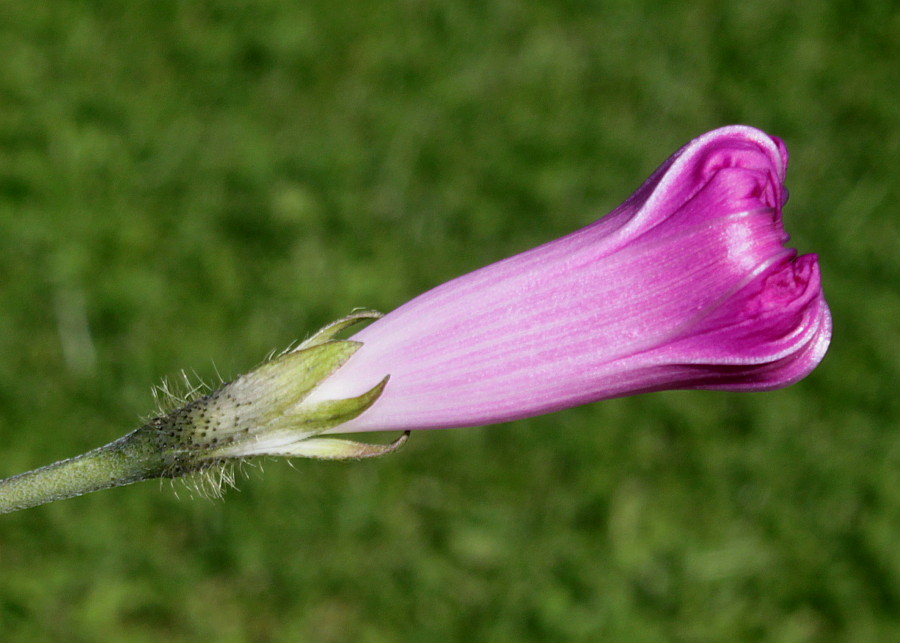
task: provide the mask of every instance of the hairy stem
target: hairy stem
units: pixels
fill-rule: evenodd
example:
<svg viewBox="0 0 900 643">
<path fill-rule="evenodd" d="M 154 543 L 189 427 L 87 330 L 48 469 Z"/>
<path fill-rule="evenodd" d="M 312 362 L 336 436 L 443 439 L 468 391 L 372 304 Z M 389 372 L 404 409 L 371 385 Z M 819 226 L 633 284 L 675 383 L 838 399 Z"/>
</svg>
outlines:
<svg viewBox="0 0 900 643">
<path fill-rule="evenodd" d="M 0 481 L 0 514 L 11 512 L 99 490 L 162 476 L 165 472 L 165 463 L 162 455 L 152 442 L 152 436 L 144 427 L 113 442 L 76 457 L 64 460 L 27 472 Z"/>
</svg>

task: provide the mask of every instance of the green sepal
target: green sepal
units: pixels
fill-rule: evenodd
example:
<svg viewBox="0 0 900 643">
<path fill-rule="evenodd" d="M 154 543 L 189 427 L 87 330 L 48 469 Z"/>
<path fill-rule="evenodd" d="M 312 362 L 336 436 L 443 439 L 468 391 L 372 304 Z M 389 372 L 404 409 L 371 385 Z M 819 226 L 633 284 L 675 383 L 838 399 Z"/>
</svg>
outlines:
<svg viewBox="0 0 900 643">
<path fill-rule="evenodd" d="M 366 309 L 360 309 L 343 318 L 335 321 L 327 325 L 319 330 L 291 351 L 298 351 L 321 344 L 333 338 L 336 334 L 349 327 L 361 321 L 366 321 L 375 320 L 380 318 L 384 315 L 377 311 Z"/>
<path fill-rule="evenodd" d="M 255 455 L 284 455 L 290 457 L 298 453 L 296 445 L 358 416 L 371 406 L 383 392 L 388 380 L 388 376 L 363 394 L 352 397 L 308 403 L 306 399 L 319 384 L 340 369 L 363 344 L 357 341 L 332 339 L 338 332 L 361 320 L 377 318 L 380 314 L 373 311 L 359 311 L 325 327 L 295 349 L 282 354 L 208 395 L 155 421 L 160 429 L 161 449 L 169 455 L 170 471 L 177 475 L 224 459 L 249 457 Z"/>
<path fill-rule="evenodd" d="M 289 406 L 302 400 L 322 381 L 336 371 L 361 347 L 361 343 L 348 340 L 335 340 L 316 344 L 306 348 L 298 348 L 291 352 L 283 354 L 263 364 L 253 371 L 242 376 L 224 388 L 232 388 L 235 394 L 246 392 L 251 395 L 256 390 L 259 395 L 273 398 L 280 395 L 280 401 L 274 403 L 273 408 Z"/>
<path fill-rule="evenodd" d="M 204 460 L 219 460 L 225 458 L 240 458 L 261 455 L 294 457 L 302 455 L 299 445 L 326 431 L 358 416 L 371 406 L 381 394 L 389 378 L 386 377 L 373 388 L 359 396 L 344 399 L 323 401 L 311 406 L 301 405 L 271 419 L 265 424 L 253 430 L 237 434 L 234 439 L 225 444 L 205 450 L 202 455 Z"/>
<path fill-rule="evenodd" d="M 302 426 L 306 430 L 314 430 L 317 434 L 355 418 L 369 408 L 381 395 L 389 380 L 389 376 L 385 376 L 378 384 L 368 391 L 356 397 L 343 399 L 322 401 L 304 410 L 298 426 Z"/>
<path fill-rule="evenodd" d="M 327 438 L 312 438 L 297 443 L 290 451 L 286 450 L 278 455 L 329 460 L 355 460 L 367 458 L 378 457 L 392 453 L 404 445 L 410 435 L 410 431 L 406 431 L 400 437 L 388 444 L 371 444 L 343 439 Z"/>
</svg>

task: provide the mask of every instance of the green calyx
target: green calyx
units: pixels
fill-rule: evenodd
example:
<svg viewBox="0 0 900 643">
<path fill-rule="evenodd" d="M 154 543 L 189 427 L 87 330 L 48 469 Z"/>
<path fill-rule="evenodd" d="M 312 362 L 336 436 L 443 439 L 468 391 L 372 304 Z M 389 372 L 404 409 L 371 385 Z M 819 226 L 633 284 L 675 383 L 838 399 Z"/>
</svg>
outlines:
<svg viewBox="0 0 900 643">
<path fill-rule="evenodd" d="M 346 458 L 364 457 L 370 453 L 349 441 L 331 440 L 327 443 L 341 443 L 326 449 L 321 442 L 312 442 L 318 435 L 361 414 L 377 400 L 388 381 L 387 376 L 370 390 L 356 397 L 307 404 L 305 400 L 318 384 L 336 372 L 361 346 L 359 342 L 332 339 L 334 335 L 345 327 L 362 319 L 373 318 L 376 314 L 367 312 L 357 314 L 329 325 L 295 349 L 279 356 L 207 395 L 149 423 L 157 438 L 160 451 L 166 453 L 170 464 L 165 475 L 175 476 L 221 460 L 259 455 Z"/>
<path fill-rule="evenodd" d="M 121 439 L 88 453 L 0 481 L 0 514 L 71 496 L 151 478 L 175 478 L 233 460 L 260 455 L 330 459 L 357 459 L 384 455 L 397 449 L 407 440 L 408 432 L 390 444 L 374 445 L 318 436 L 362 413 L 378 399 L 388 382 L 388 375 L 361 396 L 308 403 L 307 398 L 320 383 L 335 373 L 362 345 L 357 341 L 335 339 L 335 334 L 360 321 L 377 319 L 381 314 L 371 311 L 358 311 L 327 326 L 295 348 L 280 355 L 209 394 L 154 419 Z"/>
</svg>

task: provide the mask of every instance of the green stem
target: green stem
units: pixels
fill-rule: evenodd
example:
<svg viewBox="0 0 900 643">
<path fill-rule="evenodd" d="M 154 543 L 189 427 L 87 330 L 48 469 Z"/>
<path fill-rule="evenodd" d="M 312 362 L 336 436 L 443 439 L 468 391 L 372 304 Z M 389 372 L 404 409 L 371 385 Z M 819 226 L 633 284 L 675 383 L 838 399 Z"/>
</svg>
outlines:
<svg viewBox="0 0 900 643">
<path fill-rule="evenodd" d="M 11 512 L 103 489 L 130 484 L 142 480 L 161 476 L 164 471 L 164 461 L 158 450 L 153 447 L 148 431 L 144 427 L 113 442 L 81 455 L 54 463 L 29 472 L 22 473 L 0 481 L 0 514 Z"/>
</svg>

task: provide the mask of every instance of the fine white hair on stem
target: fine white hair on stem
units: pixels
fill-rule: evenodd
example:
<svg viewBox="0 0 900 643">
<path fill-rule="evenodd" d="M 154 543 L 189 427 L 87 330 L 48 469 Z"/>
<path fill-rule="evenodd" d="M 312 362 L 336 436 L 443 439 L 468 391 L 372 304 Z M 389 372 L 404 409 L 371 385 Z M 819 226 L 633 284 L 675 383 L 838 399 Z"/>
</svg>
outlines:
<svg viewBox="0 0 900 643">
<path fill-rule="evenodd" d="M 213 500 L 222 499 L 229 488 L 237 490 L 237 479 L 248 477 L 246 468 L 247 462 L 243 459 L 216 462 L 202 469 L 191 473 L 179 479 L 180 483 L 176 484 L 176 479 L 172 479 L 173 487 L 176 497 L 178 497 L 178 488 L 187 490 L 191 498 L 198 497 Z"/>
<path fill-rule="evenodd" d="M 203 381 L 201 377 L 195 372 L 190 373 L 182 369 L 179 378 L 174 380 L 167 377 L 163 378 L 158 385 L 152 387 L 151 392 L 155 402 L 156 410 L 155 415 L 164 415 L 175 409 L 198 399 L 211 390 L 211 386 Z"/>
</svg>

